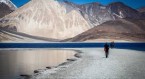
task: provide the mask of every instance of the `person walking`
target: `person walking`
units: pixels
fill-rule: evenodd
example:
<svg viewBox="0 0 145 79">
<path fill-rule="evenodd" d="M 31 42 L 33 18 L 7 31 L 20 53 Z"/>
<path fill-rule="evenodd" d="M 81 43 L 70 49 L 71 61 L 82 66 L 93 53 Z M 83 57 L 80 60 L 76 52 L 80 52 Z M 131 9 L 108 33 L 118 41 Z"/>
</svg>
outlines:
<svg viewBox="0 0 145 79">
<path fill-rule="evenodd" d="M 104 49 L 106 57 L 107 58 L 108 58 L 109 52 L 109 45 L 107 43 L 104 45 Z"/>
</svg>

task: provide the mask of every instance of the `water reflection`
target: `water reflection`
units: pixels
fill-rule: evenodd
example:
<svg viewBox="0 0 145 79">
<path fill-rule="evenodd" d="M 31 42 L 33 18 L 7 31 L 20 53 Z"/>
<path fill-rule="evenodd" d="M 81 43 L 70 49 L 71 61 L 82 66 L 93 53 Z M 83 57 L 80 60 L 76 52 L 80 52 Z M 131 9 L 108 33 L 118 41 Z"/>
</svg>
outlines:
<svg viewBox="0 0 145 79">
<path fill-rule="evenodd" d="M 0 79 L 14 79 L 21 74 L 33 74 L 33 71 L 37 69 L 43 69 L 49 66 L 56 66 L 61 63 L 65 61 L 66 61 L 66 59 L 73 57 L 75 53 L 75 51 L 69 50 L 55 50 L 45 49 L 41 49 L 37 50 L 39 49 L 27 50 L 22 50 L 18 49 L 20 50 L 0 50 Z"/>
</svg>

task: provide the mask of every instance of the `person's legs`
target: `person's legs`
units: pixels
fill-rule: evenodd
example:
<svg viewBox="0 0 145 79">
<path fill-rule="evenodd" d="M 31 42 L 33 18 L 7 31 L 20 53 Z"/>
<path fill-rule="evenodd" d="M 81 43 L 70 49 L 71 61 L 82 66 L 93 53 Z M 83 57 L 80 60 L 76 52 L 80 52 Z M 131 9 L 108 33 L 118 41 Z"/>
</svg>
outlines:
<svg viewBox="0 0 145 79">
<path fill-rule="evenodd" d="M 109 50 L 107 50 L 106 53 L 106 58 L 108 58 L 109 52 Z"/>
<path fill-rule="evenodd" d="M 105 55 L 106 53 L 106 58 L 108 58 L 108 52 L 106 50 Z"/>
</svg>

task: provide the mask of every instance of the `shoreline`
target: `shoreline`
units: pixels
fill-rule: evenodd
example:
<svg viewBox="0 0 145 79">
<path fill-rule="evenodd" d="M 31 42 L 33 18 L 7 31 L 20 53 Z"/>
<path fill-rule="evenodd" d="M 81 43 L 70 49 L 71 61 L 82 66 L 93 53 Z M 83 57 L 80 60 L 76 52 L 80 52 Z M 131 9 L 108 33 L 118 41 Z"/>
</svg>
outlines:
<svg viewBox="0 0 145 79">
<path fill-rule="evenodd" d="M 26 78 L 37 79 L 35 78 L 32 77 L 39 77 L 39 75 L 43 75 L 43 74 L 47 75 L 47 76 L 55 73 L 60 70 L 63 70 L 74 64 L 76 63 L 74 62 L 79 62 L 77 61 L 82 60 L 82 56 L 84 53 L 85 52 L 89 52 L 87 51 L 83 51 L 86 50 L 91 50 L 87 48 L 61 48 L 57 50 L 68 50 L 75 51 L 74 56 L 73 56 L 70 58 L 66 59 L 66 61 L 61 63 L 56 66 L 50 66 L 52 67 L 49 66 L 44 69 L 40 69 L 42 68 L 35 70 L 34 69 L 34 74 L 30 75 L 27 75 L 27 73 L 25 74 L 21 74 L 22 78 L 26 79 L 24 78 L 28 79 Z M 125 50 L 138 51 L 138 50 L 133 49 L 135 50 L 127 49 L 116 49 L 119 50 Z M 97 49 L 101 50 L 100 49 L 102 50 L 103 48 L 90 48 L 94 50 L 95 49 L 95 50 Z M 15 49 L 18 50 L 27 50 L 25 49 Z M 52 50 L 57 49 L 55 48 L 51 49 L 53 48 L 49 48 Z M 34 50 L 35 49 L 28 49 L 30 50 Z M 144 52 L 145 51 L 139 50 L 140 51 Z M 113 50 L 117 50 L 115 49 L 117 48 L 113 49 Z M 38 49 L 37 49 L 36 50 L 40 50 Z M 38 79 L 42 79 L 40 78 L 39 78 Z M 42 49 L 41 47 L 40 49 Z"/>
<path fill-rule="evenodd" d="M 49 66 L 44 69 L 38 69 L 33 71 L 35 72 L 31 75 L 24 74 L 20 74 L 20 78 L 24 79 L 28 79 L 26 78 L 31 79 L 36 79 L 33 77 L 37 77 L 43 73 L 43 74 L 47 72 L 47 75 L 50 75 L 54 73 L 58 70 L 67 68 L 67 67 L 80 59 L 81 59 L 82 56 L 81 55 L 82 52 L 80 50 L 68 49 L 58 49 L 61 50 L 71 50 L 77 52 L 72 56 L 74 57 L 66 59 L 66 61 L 59 64 L 55 66 Z"/>
<path fill-rule="evenodd" d="M 30 79 L 97 79 L 108 78 L 112 79 L 114 78 L 118 79 L 122 79 L 123 74 L 124 75 L 123 79 L 134 78 L 134 77 L 137 79 L 137 78 L 142 79 L 145 77 L 143 74 L 145 74 L 145 69 L 140 68 L 145 65 L 143 62 L 145 62 L 144 57 L 145 59 L 145 55 L 144 51 L 140 51 L 127 49 L 111 49 L 110 52 L 109 58 L 106 59 L 102 48 L 96 48 L 88 49 L 80 48 L 77 50 L 81 50 L 83 52 L 81 55 L 82 57 L 74 62 L 67 65 L 59 66 L 59 69 L 53 69 L 50 74 L 50 72 L 49 70 L 43 71 L 41 74 L 32 76 Z M 140 74 L 140 76 L 134 75 L 136 76 L 132 75 L 135 73 L 136 74 Z M 136 62 L 138 61 L 143 61 L 141 62 Z M 117 51 L 122 51 L 122 53 L 120 52 Z M 132 56 L 134 57 L 129 57 Z M 131 64 L 134 63 L 136 64 Z M 97 52 L 99 53 L 96 53 Z M 121 62 L 123 63 L 120 63 Z M 110 73 L 111 72 L 113 73 Z M 108 75 L 109 74 L 111 75 Z"/>
</svg>

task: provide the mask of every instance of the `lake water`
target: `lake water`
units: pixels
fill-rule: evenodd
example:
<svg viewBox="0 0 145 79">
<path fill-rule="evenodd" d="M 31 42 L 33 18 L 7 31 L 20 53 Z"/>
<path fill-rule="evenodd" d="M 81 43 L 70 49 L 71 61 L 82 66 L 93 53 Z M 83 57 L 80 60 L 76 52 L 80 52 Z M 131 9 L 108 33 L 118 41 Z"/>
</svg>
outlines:
<svg viewBox="0 0 145 79">
<path fill-rule="evenodd" d="M 46 67 L 51 66 L 56 66 L 66 61 L 66 59 L 74 57 L 74 55 L 76 52 L 72 50 L 66 50 L 50 49 L 18 49 L 6 50 L 6 49 L 4 50 L 0 49 L 0 79 L 15 79 L 20 76 L 18 75 L 25 74 L 32 75 L 34 72 L 34 70 L 41 69 L 46 69 Z"/>
<path fill-rule="evenodd" d="M 42 69 L 46 69 L 46 67 L 51 66 L 56 66 L 66 61 L 66 59 L 74 57 L 74 55 L 76 52 L 77 51 L 69 50 L 60 50 L 60 48 L 97 48 L 101 47 L 101 49 L 104 45 L 104 43 L 23 43 L 0 43 L 0 79 L 17 79 L 15 78 L 22 74 L 31 75 L 34 73 L 34 70 Z M 115 48 L 124 49 L 131 49 L 136 50 L 145 51 L 145 43 L 115 43 Z M 55 49 L 46 49 L 48 48 L 57 48 Z M 24 48 L 29 48 L 27 49 L 23 49 Z M 12 49 L 9 49 L 10 47 Z M 20 48 L 22 49 L 18 49 L 19 48 Z M 34 49 L 29 49 L 32 48 Z M 7 47 L 8 49 L 6 49 Z"/>
</svg>

